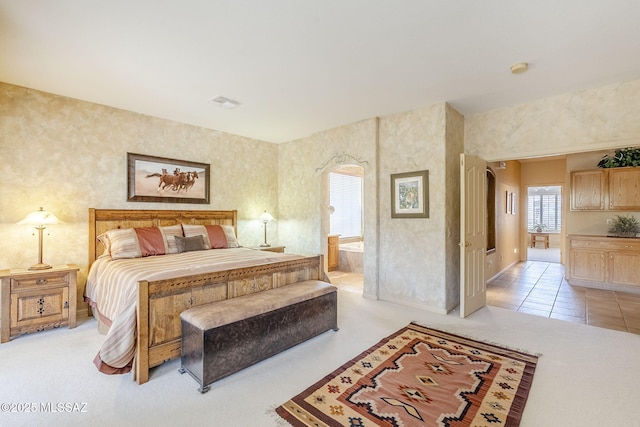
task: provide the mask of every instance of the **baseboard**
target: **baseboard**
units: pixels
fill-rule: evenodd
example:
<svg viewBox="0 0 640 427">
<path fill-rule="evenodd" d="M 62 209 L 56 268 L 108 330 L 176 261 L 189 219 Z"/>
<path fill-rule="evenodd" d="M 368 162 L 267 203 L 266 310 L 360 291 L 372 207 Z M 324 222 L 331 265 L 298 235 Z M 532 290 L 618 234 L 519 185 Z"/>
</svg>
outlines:
<svg viewBox="0 0 640 427">
<path fill-rule="evenodd" d="M 486 280 L 487 285 L 488 284 L 490 283 L 505 272 L 515 265 L 522 261 L 519 260 L 517 260 L 513 262 L 500 271 L 490 278 Z"/>
<path fill-rule="evenodd" d="M 627 293 L 640 294 L 640 288 L 635 285 L 613 284 L 613 283 L 593 281 L 581 279 L 570 278 L 564 277 L 571 286 L 576 286 L 602 290 L 623 292 Z"/>
</svg>

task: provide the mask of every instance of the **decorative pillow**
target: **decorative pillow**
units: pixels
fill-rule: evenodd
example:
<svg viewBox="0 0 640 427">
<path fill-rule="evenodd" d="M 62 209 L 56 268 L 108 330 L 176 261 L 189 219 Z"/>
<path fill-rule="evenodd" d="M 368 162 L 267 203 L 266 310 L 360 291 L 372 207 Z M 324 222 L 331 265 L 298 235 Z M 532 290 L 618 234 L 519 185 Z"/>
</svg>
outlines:
<svg viewBox="0 0 640 427">
<path fill-rule="evenodd" d="M 225 234 L 227 242 L 227 247 L 231 248 L 235 248 L 240 247 L 235 234 L 235 230 L 233 226 L 229 225 L 221 225 L 222 228 Z"/>
<path fill-rule="evenodd" d="M 135 233 L 136 233 L 139 246 L 142 257 L 161 255 L 166 254 L 165 240 L 163 235 L 158 227 L 141 227 L 139 228 L 134 228 Z"/>
<path fill-rule="evenodd" d="M 235 237 L 235 233 L 232 226 L 224 225 L 198 225 L 182 224 L 185 238 L 193 236 L 202 235 L 207 249 L 216 249 L 232 247 L 240 247 Z"/>
<path fill-rule="evenodd" d="M 194 235 L 196 236 L 187 237 L 175 236 L 174 238 L 176 243 L 177 249 L 179 253 L 191 251 L 195 251 L 208 249 L 205 244 L 203 235 Z"/>
<path fill-rule="evenodd" d="M 137 235 L 133 228 L 129 228 L 125 229 L 118 229 L 110 230 L 97 237 L 102 242 L 112 259 L 138 258 L 142 256 L 139 245 Z"/>
<path fill-rule="evenodd" d="M 175 237 L 183 237 L 183 230 L 181 224 L 177 224 L 172 226 L 163 226 L 159 227 L 164 239 L 166 247 L 165 253 L 169 254 L 178 253 L 177 243 Z"/>
<path fill-rule="evenodd" d="M 182 224 L 183 231 L 184 237 L 191 237 L 199 235 L 203 237 L 206 249 L 210 249 L 211 247 L 208 234 L 206 228 L 202 225 L 198 225 Z"/>
<path fill-rule="evenodd" d="M 109 256 L 110 256 L 110 242 L 106 233 L 100 234 L 102 235 L 97 236 L 97 240 L 101 243 L 102 243 L 104 250 L 100 257 Z"/>
<path fill-rule="evenodd" d="M 207 232 L 209 238 L 211 249 L 219 249 L 228 247 L 226 235 L 223 229 L 220 225 L 206 225 L 205 228 Z"/>
</svg>

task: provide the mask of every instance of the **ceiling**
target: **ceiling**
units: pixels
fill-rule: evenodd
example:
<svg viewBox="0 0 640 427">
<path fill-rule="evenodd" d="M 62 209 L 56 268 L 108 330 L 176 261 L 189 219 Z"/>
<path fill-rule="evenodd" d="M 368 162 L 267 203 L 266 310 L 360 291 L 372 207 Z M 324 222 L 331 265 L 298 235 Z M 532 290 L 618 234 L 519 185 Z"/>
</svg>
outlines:
<svg viewBox="0 0 640 427">
<path fill-rule="evenodd" d="M 569 92 L 640 78 L 640 0 L 401 0 L 55 0 L 0 0 L 0 81 L 127 110 L 276 143 L 290 141 L 346 124 L 446 102 L 467 115 Z M 241 102 L 238 108 L 226 110 L 208 101 L 219 95 Z M 510 66 L 516 62 L 529 62 L 529 72 L 512 76 Z"/>
</svg>

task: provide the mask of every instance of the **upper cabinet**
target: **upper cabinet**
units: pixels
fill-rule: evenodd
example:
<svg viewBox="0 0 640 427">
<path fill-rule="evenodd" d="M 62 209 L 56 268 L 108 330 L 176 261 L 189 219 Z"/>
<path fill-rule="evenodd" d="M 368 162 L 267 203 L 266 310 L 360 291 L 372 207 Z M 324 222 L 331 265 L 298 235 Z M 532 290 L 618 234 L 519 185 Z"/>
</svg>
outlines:
<svg viewBox="0 0 640 427">
<path fill-rule="evenodd" d="M 620 168 L 608 169 L 609 191 L 609 210 L 622 210 L 629 211 L 640 210 L 640 168 L 635 168 Z"/>
<path fill-rule="evenodd" d="M 628 167 L 602 169 L 571 172 L 571 211 L 640 211 L 640 168 Z"/>
<path fill-rule="evenodd" d="M 607 171 L 602 168 L 597 170 L 577 171 L 571 172 L 571 210 L 604 210 L 606 202 L 605 199 L 606 193 Z"/>
</svg>

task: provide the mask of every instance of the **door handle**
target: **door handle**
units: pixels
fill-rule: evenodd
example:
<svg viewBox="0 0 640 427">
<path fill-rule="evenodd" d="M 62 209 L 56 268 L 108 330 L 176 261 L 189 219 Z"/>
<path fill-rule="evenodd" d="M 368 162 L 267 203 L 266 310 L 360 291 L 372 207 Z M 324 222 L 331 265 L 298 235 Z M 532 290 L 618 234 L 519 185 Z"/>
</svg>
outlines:
<svg viewBox="0 0 640 427">
<path fill-rule="evenodd" d="M 467 247 L 471 246 L 471 243 L 465 241 L 464 243 L 460 242 L 458 245 L 462 247 L 462 246 Z"/>
</svg>

